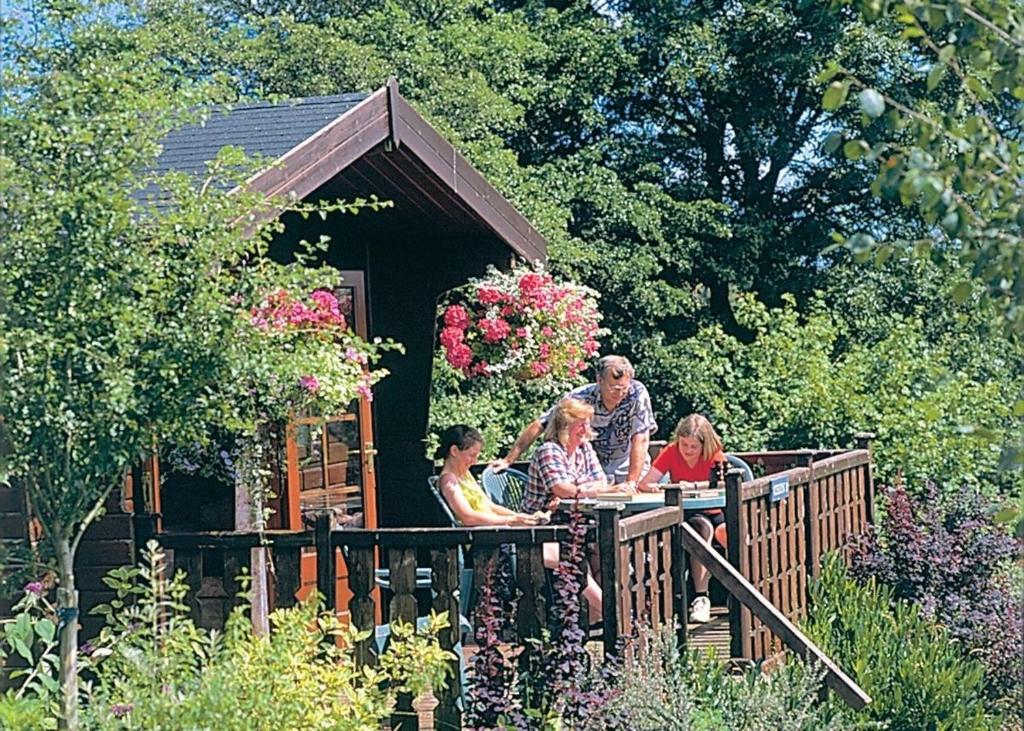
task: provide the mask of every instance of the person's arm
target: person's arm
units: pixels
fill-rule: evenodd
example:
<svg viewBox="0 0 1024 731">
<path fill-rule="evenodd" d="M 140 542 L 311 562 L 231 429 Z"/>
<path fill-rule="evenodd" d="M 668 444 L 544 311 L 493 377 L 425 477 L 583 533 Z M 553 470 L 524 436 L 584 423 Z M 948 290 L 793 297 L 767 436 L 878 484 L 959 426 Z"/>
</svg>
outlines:
<svg viewBox="0 0 1024 731">
<path fill-rule="evenodd" d="M 570 499 L 591 498 L 596 496 L 602 489 L 606 487 L 606 483 L 602 480 L 600 481 L 593 481 L 577 485 L 567 482 L 563 482 L 555 483 L 551 489 L 556 498 Z"/>
<path fill-rule="evenodd" d="M 642 432 L 632 435 L 628 470 L 624 483 L 628 483 L 632 486 L 639 483 L 648 456 L 649 444 L 650 440 L 649 436 L 649 432 Z"/>
<path fill-rule="evenodd" d="M 496 472 L 500 472 L 508 468 L 533 443 L 544 429 L 543 423 L 539 420 L 535 420 L 528 425 L 521 433 L 512 446 L 504 458 L 496 459 L 489 463 L 491 468 Z"/>
<path fill-rule="evenodd" d="M 446 473 L 441 476 L 439 484 L 442 495 L 448 504 L 459 523 L 467 527 L 484 526 L 506 526 L 516 524 L 515 519 L 516 514 L 504 515 L 489 511 L 485 512 L 476 510 L 471 506 L 457 486 L 457 481 L 453 474 Z"/>
<path fill-rule="evenodd" d="M 658 484 L 664 474 L 657 468 L 652 466 L 645 475 L 638 480 L 638 489 L 643 492 L 658 492 L 660 489 Z"/>
</svg>

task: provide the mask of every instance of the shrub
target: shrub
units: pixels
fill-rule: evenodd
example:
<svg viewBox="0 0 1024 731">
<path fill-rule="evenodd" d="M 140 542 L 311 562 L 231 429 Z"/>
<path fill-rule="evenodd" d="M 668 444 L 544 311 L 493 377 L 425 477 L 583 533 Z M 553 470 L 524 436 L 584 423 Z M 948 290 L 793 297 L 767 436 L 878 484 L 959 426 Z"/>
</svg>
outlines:
<svg viewBox="0 0 1024 731">
<path fill-rule="evenodd" d="M 926 618 L 918 605 L 894 598 L 892 590 L 879 584 L 871 577 L 864 585 L 851 578 L 839 558 L 833 555 L 825 561 L 820 579 L 812 584 L 810 611 L 804 628 L 825 654 L 846 670 L 873 699 L 861 714 L 866 718 L 886 722 L 893 731 L 970 729 L 979 731 L 999 729 L 1001 718 L 986 711 L 984 665 L 964 655 L 945 629 Z"/>
<path fill-rule="evenodd" d="M 885 516 L 879 527 L 870 527 L 854 553 L 851 574 L 862 581 L 872 577 L 892 588 L 894 599 L 918 602 L 925 617 L 932 618 L 946 627 L 951 639 L 961 643 L 973 655 L 982 660 L 988 668 L 987 686 L 990 697 L 1005 705 L 1016 704 L 1016 713 L 1024 713 L 1021 690 L 1024 686 L 1024 620 L 1020 612 L 1024 595 L 1019 587 L 1013 587 L 1006 572 L 1024 545 L 993 522 L 994 506 L 974 490 L 965 486 L 956 500 L 942 500 L 937 486 L 929 483 L 923 498 L 916 498 L 900 487 L 887 491 Z"/>
<path fill-rule="evenodd" d="M 956 332 L 928 337 L 922 318 L 893 315 L 886 323 L 886 335 L 879 340 L 849 342 L 850 328 L 841 311 L 829 310 L 818 300 L 802 315 L 790 297 L 781 308 L 770 309 L 746 296 L 735 301 L 736 316 L 755 333 L 754 341 L 746 345 L 714 326 L 677 345 L 678 356 L 687 364 L 687 385 L 696 409 L 708 413 L 728 444 L 745 449 L 848 446 L 854 433 L 866 430 L 876 433 L 875 450 L 879 478 L 889 481 L 902 471 L 910 485 L 921 485 L 928 478 L 943 484 L 993 485 L 1006 494 L 1024 478 L 1021 472 L 1000 471 L 1000 456 L 1007 446 L 1024 440 L 1024 424 L 1011 413 L 1024 383 L 1018 364 L 1024 355 L 1019 347 L 980 335 Z"/>
<path fill-rule="evenodd" d="M 671 627 L 657 633 L 645 628 L 640 631 L 633 652 L 626 661 L 620 679 L 621 697 L 616 704 L 627 718 L 628 728 L 655 731 L 695 731 L 763 729 L 777 731 L 822 731 L 851 728 L 851 714 L 836 706 L 823 706 L 817 701 L 823 672 L 793 660 L 767 676 L 755 667 L 740 676 L 733 675 L 713 654 L 681 648 Z"/>
<path fill-rule="evenodd" d="M 339 648 L 334 639 L 340 636 L 347 648 L 361 635 L 340 627 L 332 614 L 321 614 L 315 601 L 271 614 L 272 631 L 268 637 L 255 636 L 241 608 L 231 615 L 224 635 L 197 628 L 187 616 L 183 601 L 185 588 L 182 574 L 168 582 L 163 579 L 163 554 L 152 544 L 142 567 L 118 569 L 107 580 L 117 592 L 117 599 L 101 610 L 108 622 L 88 656 L 92 679 L 85 687 L 87 702 L 82 711 L 83 726 L 92 729 L 152 729 L 215 728 L 221 731 L 272 729 L 325 729 L 340 730 L 377 728 L 392 711 L 397 692 L 416 692 L 443 681 L 451 655 L 438 647 L 434 634 L 445 624 L 446 617 L 433 617 L 424 633 L 416 636 L 411 628 L 396 625 L 391 628 L 396 640 L 382 658 L 378 669 L 357 668 L 351 652 Z"/>
<path fill-rule="evenodd" d="M 56 728 L 58 690 L 57 619 L 55 609 L 47 597 L 47 590 L 42 582 L 33 581 L 25 585 L 23 598 L 13 607 L 14 617 L 0 621 L 0 680 L 7 679 L 13 686 L 0 696 L 0 729 L 12 731 L 36 731 Z"/>
</svg>

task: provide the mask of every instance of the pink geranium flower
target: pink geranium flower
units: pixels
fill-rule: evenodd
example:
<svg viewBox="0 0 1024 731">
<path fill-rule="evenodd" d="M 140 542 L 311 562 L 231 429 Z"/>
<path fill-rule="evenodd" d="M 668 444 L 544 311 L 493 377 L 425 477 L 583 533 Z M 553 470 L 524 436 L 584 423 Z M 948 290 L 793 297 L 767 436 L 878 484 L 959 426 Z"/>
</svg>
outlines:
<svg viewBox="0 0 1024 731">
<path fill-rule="evenodd" d="M 519 268 L 503 273 L 493 268 L 485 279 L 473 280 L 468 298 L 451 304 L 444 309 L 440 343 L 447 362 L 468 377 L 514 374 L 518 378 L 547 378 L 562 382 L 576 380 L 584 369 L 583 358 L 597 353 L 600 315 L 596 305 L 597 292 L 573 284 L 557 282 L 543 271 Z"/>
<path fill-rule="evenodd" d="M 446 326 L 459 329 L 464 331 L 470 324 L 470 320 L 469 315 L 465 308 L 459 305 L 452 305 L 447 308 L 444 317 L 444 321 Z"/>
<path fill-rule="evenodd" d="M 502 293 L 496 289 L 489 287 L 480 287 L 477 291 L 477 297 L 480 303 L 486 305 L 496 304 L 502 300 Z"/>
</svg>

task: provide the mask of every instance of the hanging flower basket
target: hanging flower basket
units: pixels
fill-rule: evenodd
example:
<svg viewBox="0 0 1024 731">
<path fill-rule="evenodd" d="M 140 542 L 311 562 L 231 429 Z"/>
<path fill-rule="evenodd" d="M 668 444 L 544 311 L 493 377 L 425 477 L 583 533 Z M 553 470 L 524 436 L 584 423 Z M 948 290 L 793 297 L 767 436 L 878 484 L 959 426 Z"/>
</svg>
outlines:
<svg viewBox="0 0 1024 731">
<path fill-rule="evenodd" d="M 501 272 L 492 267 L 486 276 L 458 289 L 444 309 L 440 342 L 447 362 L 467 377 L 488 377 L 504 375 L 519 380 L 544 380 L 566 382 L 577 380 L 591 358 L 599 351 L 598 337 L 606 332 L 599 327 L 601 316 L 597 306 L 598 294 L 589 288 L 568 282 L 557 281 L 539 267 L 516 267 L 509 272 Z"/>
<path fill-rule="evenodd" d="M 378 339 L 368 342 L 359 337 L 350 327 L 334 294 L 325 290 L 316 290 L 304 296 L 296 296 L 281 289 L 268 295 L 248 312 L 249 333 L 265 343 L 263 372 L 249 375 L 257 384 L 259 410 L 277 419 L 309 409 L 326 415 L 342 410 L 355 397 L 372 398 L 372 385 L 388 374 L 386 370 L 373 367 L 383 350 L 401 349 L 401 345 Z"/>
</svg>

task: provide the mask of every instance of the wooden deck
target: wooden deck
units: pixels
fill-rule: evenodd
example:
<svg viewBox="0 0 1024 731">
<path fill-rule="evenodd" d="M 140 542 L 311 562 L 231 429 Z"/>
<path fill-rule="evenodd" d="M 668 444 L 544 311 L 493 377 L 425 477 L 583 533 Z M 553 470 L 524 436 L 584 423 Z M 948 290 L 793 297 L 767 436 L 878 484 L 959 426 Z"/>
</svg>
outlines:
<svg viewBox="0 0 1024 731">
<path fill-rule="evenodd" d="M 688 623 L 687 628 L 690 646 L 703 651 L 713 650 L 717 658 L 721 659 L 730 658 L 730 633 L 728 608 L 724 606 L 713 606 L 711 612 L 712 617 L 710 622 L 702 624 Z"/>
</svg>

